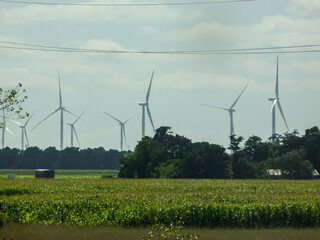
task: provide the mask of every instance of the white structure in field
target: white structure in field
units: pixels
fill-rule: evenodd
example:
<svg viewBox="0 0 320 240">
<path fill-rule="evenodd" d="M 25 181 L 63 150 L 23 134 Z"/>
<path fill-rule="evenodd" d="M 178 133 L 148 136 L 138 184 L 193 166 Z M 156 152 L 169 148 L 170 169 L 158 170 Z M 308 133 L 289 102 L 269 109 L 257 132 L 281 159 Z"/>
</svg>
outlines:
<svg viewBox="0 0 320 240">
<path fill-rule="evenodd" d="M 233 114 L 235 111 L 235 109 L 234 108 L 237 102 L 247 87 L 249 83 L 248 82 L 238 97 L 231 106 L 230 108 L 226 108 L 220 107 L 215 106 L 206 104 L 200 104 L 201 106 L 205 106 L 219 109 L 224 110 L 229 112 L 230 120 L 230 136 L 233 136 L 235 134 L 234 129 L 234 123 Z"/>
<path fill-rule="evenodd" d="M 145 110 L 147 110 L 148 115 L 150 122 L 152 126 L 153 131 L 155 134 L 155 130 L 151 114 L 149 106 L 149 100 L 151 87 L 154 73 L 154 70 L 152 73 L 151 79 L 149 85 L 148 92 L 147 90 L 146 98 L 145 102 L 138 102 L 138 103 L 142 108 L 142 138 L 146 137 L 145 136 Z"/>
<path fill-rule="evenodd" d="M 273 141 L 275 140 L 276 130 L 276 116 L 275 111 L 276 105 L 277 105 L 281 115 L 283 119 L 287 129 L 289 132 L 289 130 L 284 114 L 280 103 L 279 96 L 279 87 L 278 70 L 278 55 L 277 58 L 277 67 L 276 78 L 275 93 L 276 97 L 272 98 L 269 98 L 269 101 L 272 101 L 272 105 L 271 109 L 272 115 L 272 133 L 271 137 L 273 140 Z"/>
<path fill-rule="evenodd" d="M 122 153 L 123 149 L 123 139 L 125 140 L 125 144 L 127 149 L 128 149 L 127 142 L 125 127 L 125 125 L 133 116 L 133 115 L 129 117 L 126 121 L 123 122 L 111 115 L 111 114 L 104 112 L 106 114 L 118 122 L 120 126 L 120 150 Z"/>
</svg>

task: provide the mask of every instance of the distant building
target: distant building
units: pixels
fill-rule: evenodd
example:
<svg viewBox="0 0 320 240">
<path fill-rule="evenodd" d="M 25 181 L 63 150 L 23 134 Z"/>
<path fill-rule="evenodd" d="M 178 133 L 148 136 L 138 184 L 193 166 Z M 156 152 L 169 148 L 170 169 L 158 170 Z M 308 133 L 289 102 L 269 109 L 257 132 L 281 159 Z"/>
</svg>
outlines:
<svg viewBox="0 0 320 240">
<path fill-rule="evenodd" d="M 269 176 L 274 179 L 281 178 L 282 173 L 281 170 L 282 169 L 268 169 L 266 170 Z M 320 175 L 318 171 L 315 168 L 312 173 L 313 173 L 313 178 L 316 179 L 320 179 Z M 286 171 L 285 169 L 284 171 Z"/>
<path fill-rule="evenodd" d="M 276 179 L 276 178 L 280 178 L 282 174 L 280 169 L 267 169 L 267 172 L 270 177 Z"/>
<path fill-rule="evenodd" d="M 316 179 L 320 179 L 320 177 L 319 173 L 315 168 L 313 171 L 313 177 Z"/>
</svg>

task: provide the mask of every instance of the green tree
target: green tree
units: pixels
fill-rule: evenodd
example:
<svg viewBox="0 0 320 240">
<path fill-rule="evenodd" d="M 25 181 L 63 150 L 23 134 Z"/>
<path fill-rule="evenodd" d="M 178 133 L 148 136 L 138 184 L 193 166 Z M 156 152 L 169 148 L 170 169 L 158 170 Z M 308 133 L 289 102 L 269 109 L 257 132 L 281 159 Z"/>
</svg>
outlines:
<svg viewBox="0 0 320 240">
<path fill-rule="evenodd" d="M 20 82 L 15 88 L 7 90 L 2 90 L 4 89 L 0 88 L 0 109 L 2 116 L 2 121 L 0 121 L 1 127 L 2 127 L 4 123 L 3 119 L 8 118 L 16 117 L 21 118 L 28 116 L 28 113 L 24 114 L 22 114 L 22 103 L 28 98 L 25 94 L 26 90 L 22 89 L 22 85 Z"/>
<path fill-rule="evenodd" d="M 136 172 L 139 178 L 162 177 L 165 175 L 173 177 L 180 177 L 185 176 L 181 169 L 185 158 L 188 154 L 188 150 L 191 149 L 191 141 L 184 137 L 178 135 L 174 136 L 169 131 L 171 127 L 161 127 L 156 130 L 154 138 L 146 137 L 139 141 L 133 153 L 131 154 L 127 154 L 120 159 L 121 165 L 119 177 L 126 177 L 133 178 Z M 170 170 L 170 174 L 165 174 L 166 169 L 171 169 L 179 166 L 179 171 Z"/>
<path fill-rule="evenodd" d="M 235 135 L 231 135 L 233 136 L 230 136 L 230 147 L 227 149 L 231 150 L 232 170 L 232 177 L 236 179 L 248 178 L 247 176 L 247 172 L 252 172 L 252 169 L 248 170 L 249 166 L 248 163 L 248 159 L 245 153 L 241 147 L 240 146 L 241 142 L 245 139 L 242 137 L 236 137 Z"/>
<path fill-rule="evenodd" d="M 24 152 L 23 150 L 22 157 L 22 163 L 18 168 L 28 169 L 32 169 L 36 168 L 36 163 L 37 163 L 40 161 L 37 159 L 41 158 L 42 152 L 38 147 L 28 147 Z"/>
<path fill-rule="evenodd" d="M 145 178 L 150 177 L 154 174 L 153 169 L 159 163 L 167 160 L 165 148 L 157 141 L 149 137 L 146 137 L 139 141 L 132 154 L 126 154 L 120 159 L 121 165 L 119 175 L 119 177 L 133 178 L 136 172 L 139 178 Z"/>
<path fill-rule="evenodd" d="M 263 142 L 261 138 L 257 136 L 252 136 L 248 138 L 248 139 L 245 143 L 244 150 L 250 162 L 260 163 L 261 162 L 266 161 L 272 148 L 272 145 L 275 143 L 267 142 Z"/>
<path fill-rule="evenodd" d="M 225 148 L 219 145 L 214 144 L 210 144 L 206 142 L 201 143 L 195 143 L 194 146 L 195 147 L 199 161 L 202 165 L 203 172 L 201 178 L 221 178 L 219 179 L 227 178 L 231 178 L 232 174 L 232 165 L 230 156 L 225 152 Z"/>
<path fill-rule="evenodd" d="M 308 160 L 306 158 L 306 152 L 302 150 L 298 151 L 299 150 L 293 150 L 287 153 L 286 153 L 281 156 L 276 158 L 274 162 L 274 168 L 276 168 L 281 169 L 282 175 L 283 178 L 292 179 L 310 179 L 314 176 L 312 174 L 313 170 L 313 166 L 312 163 Z"/>
<path fill-rule="evenodd" d="M 165 162 L 161 162 L 158 166 L 155 167 L 155 172 L 154 177 L 157 178 L 181 178 L 185 177 L 185 169 L 184 171 L 185 165 L 185 161 L 180 159 L 170 159 Z"/>
<path fill-rule="evenodd" d="M 305 148 L 306 153 L 306 157 L 313 165 L 315 169 L 320 170 L 320 131 L 318 127 L 315 127 L 305 130 L 305 134 L 301 139 L 304 150 Z"/>
<path fill-rule="evenodd" d="M 119 177 L 134 177 L 136 171 L 138 177 L 145 178 L 153 177 L 156 178 L 228 178 L 231 174 L 231 164 L 229 155 L 225 153 L 225 148 L 220 146 L 207 143 L 193 143 L 188 139 L 182 136 L 176 135 L 172 135 L 170 131 L 169 133 L 170 127 L 162 127 L 156 130 L 156 133 L 153 139 L 147 137 L 141 140 L 136 147 L 133 154 L 128 154 L 119 160 L 122 164 L 120 170 Z"/>
<path fill-rule="evenodd" d="M 298 150 L 303 147 L 302 143 L 302 139 L 299 136 L 299 134 L 297 130 L 295 130 L 291 133 L 286 133 L 282 136 L 279 137 L 280 141 L 280 151 L 281 153 L 285 153 L 289 152 L 293 150 Z"/>
</svg>

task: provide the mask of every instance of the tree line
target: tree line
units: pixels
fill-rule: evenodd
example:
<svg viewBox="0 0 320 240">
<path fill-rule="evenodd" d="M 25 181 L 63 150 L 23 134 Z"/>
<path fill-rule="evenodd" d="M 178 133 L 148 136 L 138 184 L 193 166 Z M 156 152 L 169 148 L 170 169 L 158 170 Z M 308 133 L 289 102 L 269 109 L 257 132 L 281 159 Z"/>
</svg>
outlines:
<svg viewBox="0 0 320 240">
<path fill-rule="evenodd" d="M 230 145 L 227 149 L 220 145 L 203 142 L 193 142 L 184 136 L 174 135 L 170 131 L 170 127 L 160 127 L 153 138 L 146 137 L 139 141 L 133 152 L 121 152 L 111 149 L 107 151 L 103 147 L 91 149 L 67 148 L 61 151 L 52 146 L 43 150 L 36 147 L 30 147 L 23 151 L 15 148 L 5 148 L 0 151 L 0 169 L 35 169 L 39 168 L 62 169 L 105 169 L 120 170 L 119 177 L 130 178 L 205 178 L 228 179 L 249 179 L 270 178 L 267 169 L 279 169 L 282 174 L 279 178 L 300 179 L 313 179 L 313 169 L 320 170 L 320 131 L 318 127 L 308 128 L 302 136 L 296 131 L 282 135 L 275 135 L 273 139 L 263 140 L 257 136 L 251 136 L 246 140 L 242 137 L 230 136 Z"/>
<path fill-rule="evenodd" d="M 228 149 L 231 153 L 227 154 L 227 149 L 222 146 L 205 142 L 198 142 L 194 143 L 189 139 L 183 136 L 177 135 L 173 135 L 170 131 L 170 127 L 160 127 L 153 138 L 147 136 L 138 143 L 133 153 L 126 154 L 120 158 L 121 165 L 119 177 L 132 178 L 136 177 L 143 178 L 202 178 L 237 179 L 249 179 L 268 178 L 273 177 L 269 175 L 267 169 L 279 169 L 282 174 L 278 178 L 301 179 L 309 179 L 313 178 L 313 169 L 320 169 L 320 132 L 317 126 L 306 130 L 304 135 L 300 136 L 296 130 L 291 133 L 286 133 L 283 135 L 276 135 L 264 142 L 259 136 L 251 136 L 245 142 L 243 137 L 231 136 Z"/>
<path fill-rule="evenodd" d="M 37 147 L 30 147 L 23 151 L 15 148 L 7 148 L 0 150 L 0 168 L 5 169 L 55 169 L 105 169 L 118 170 L 120 167 L 119 157 L 123 156 L 123 152 L 111 149 L 107 151 L 102 147 L 91 149 L 67 148 L 61 151 L 56 149 L 55 147 L 49 147 L 43 150 L 42 150 Z"/>
</svg>

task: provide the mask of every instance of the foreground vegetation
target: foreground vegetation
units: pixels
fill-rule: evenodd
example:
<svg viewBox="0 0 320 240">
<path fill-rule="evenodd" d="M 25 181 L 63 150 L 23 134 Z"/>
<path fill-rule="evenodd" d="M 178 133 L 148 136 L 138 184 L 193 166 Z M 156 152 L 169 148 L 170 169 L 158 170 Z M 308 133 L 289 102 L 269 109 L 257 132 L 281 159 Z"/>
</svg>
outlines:
<svg viewBox="0 0 320 240">
<path fill-rule="evenodd" d="M 84 240 L 92 239 L 97 240 L 104 240 L 108 239 L 117 240 L 138 240 L 149 235 L 149 229 L 143 228 L 129 228 L 107 227 L 83 227 L 59 225 L 45 225 L 23 224 L 6 224 L 4 228 L 0 229 L 0 239 L 29 240 L 58 240 L 71 240 L 69 239 Z M 274 229 L 259 229 L 255 230 L 241 229 L 199 229 L 189 228 L 182 231 L 199 233 L 199 239 L 202 240 L 319 240 L 320 228 L 306 229 L 294 229 L 290 228 Z M 155 234 L 153 239 L 157 240 L 162 239 L 167 239 L 171 240 L 179 238 L 162 238 Z"/>
<path fill-rule="evenodd" d="M 320 185 L 318 181 L 270 180 L 196 180 L 116 179 L 112 178 L 100 179 L 95 178 L 87 179 L 33 179 L 0 179 L 0 211 L 4 213 L 5 220 L 9 222 L 54 224 L 64 224 L 85 226 L 151 226 L 155 224 L 171 224 L 198 227 L 242 227 L 246 228 L 267 227 L 318 227 L 320 223 Z"/>
</svg>

